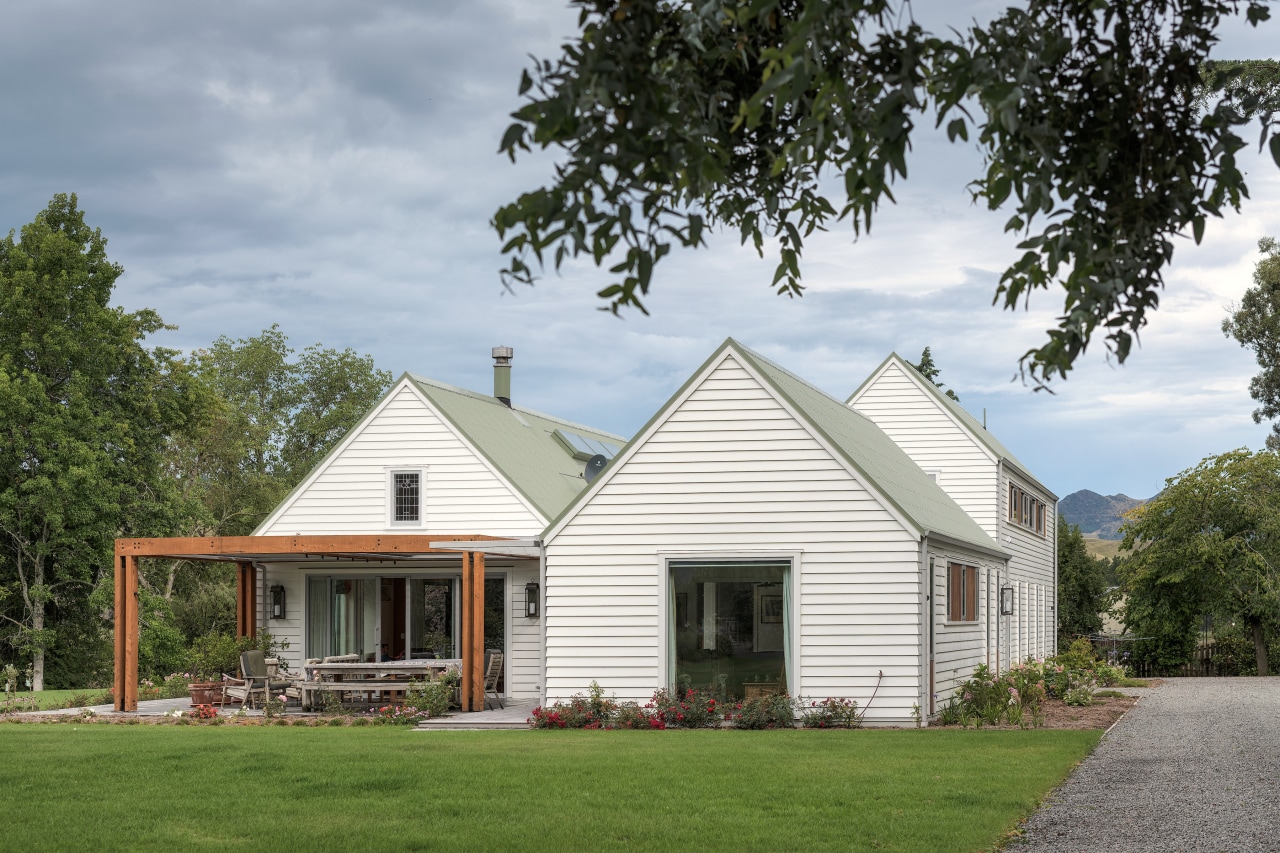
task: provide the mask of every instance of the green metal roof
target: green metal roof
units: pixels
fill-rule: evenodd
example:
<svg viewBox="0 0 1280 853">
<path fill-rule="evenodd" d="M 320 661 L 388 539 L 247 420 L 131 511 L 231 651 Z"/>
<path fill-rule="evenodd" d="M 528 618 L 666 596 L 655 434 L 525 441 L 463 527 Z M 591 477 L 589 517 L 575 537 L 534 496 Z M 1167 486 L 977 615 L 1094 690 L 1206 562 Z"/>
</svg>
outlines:
<svg viewBox="0 0 1280 853">
<path fill-rule="evenodd" d="M 896 352 L 892 352 L 859 386 L 849 398 L 849 403 L 879 374 L 888 363 L 893 362 L 910 378 L 917 379 L 916 383 L 928 393 L 946 410 L 958 419 L 972 436 L 998 459 L 1002 460 L 1014 468 L 1018 473 L 1056 501 L 1059 497 L 1032 475 L 1027 467 L 1016 457 L 976 418 L 932 383 L 919 374 L 912 365 L 900 357 Z"/>
<path fill-rule="evenodd" d="M 584 464 L 554 435 L 556 430 L 572 432 L 582 437 L 617 446 L 626 443 L 624 438 L 517 406 L 507 407 L 496 398 L 411 374 L 406 375 L 461 435 L 547 520 L 555 517 L 587 486 L 583 475 Z"/>
<path fill-rule="evenodd" d="M 671 409 L 694 380 L 728 348 L 759 374 L 775 393 L 788 402 L 811 428 L 824 437 L 840 456 L 921 533 L 935 534 L 1001 557 L 1008 557 L 989 536 L 881 430 L 870 419 L 729 337 L 698 369 L 620 452 L 617 457 L 625 457 L 632 445 Z M 549 524 L 543 535 L 547 535 L 588 499 L 585 492 Z"/>
</svg>

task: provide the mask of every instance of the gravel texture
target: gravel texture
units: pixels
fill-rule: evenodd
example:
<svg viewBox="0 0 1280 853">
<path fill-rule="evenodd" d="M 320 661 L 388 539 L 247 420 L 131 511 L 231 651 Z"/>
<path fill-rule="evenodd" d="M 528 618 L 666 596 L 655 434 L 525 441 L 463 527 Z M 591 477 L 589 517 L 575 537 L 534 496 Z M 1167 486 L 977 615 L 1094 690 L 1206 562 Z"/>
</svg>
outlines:
<svg viewBox="0 0 1280 853">
<path fill-rule="evenodd" d="M 1280 677 L 1170 679 L 1145 693 L 1139 703 L 1103 739 L 1095 751 L 1024 825 L 1025 837 L 1009 846 L 1011 851 L 1054 851 L 1058 853 L 1124 853 L 1138 851 L 1280 851 Z"/>
</svg>

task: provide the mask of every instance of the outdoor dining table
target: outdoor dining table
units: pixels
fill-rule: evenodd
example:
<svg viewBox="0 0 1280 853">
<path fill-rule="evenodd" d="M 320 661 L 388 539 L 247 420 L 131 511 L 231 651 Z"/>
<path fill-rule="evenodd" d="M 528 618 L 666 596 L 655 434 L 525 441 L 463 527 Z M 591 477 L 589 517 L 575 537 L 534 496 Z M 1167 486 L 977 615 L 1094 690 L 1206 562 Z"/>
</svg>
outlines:
<svg viewBox="0 0 1280 853">
<path fill-rule="evenodd" d="M 403 691 L 405 684 L 412 679 L 433 680 L 451 669 L 460 669 L 463 660 L 434 658 L 375 662 L 338 662 L 306 664 L 304 668 L 304 681 L 298 685 L 303 692 L 301 698 L 304 708 L 312 705 L 310 694 L 323 690 L 335 692 L 387 692 L 391 686 L 398 686 L 397 692 Z"/>
</svg>

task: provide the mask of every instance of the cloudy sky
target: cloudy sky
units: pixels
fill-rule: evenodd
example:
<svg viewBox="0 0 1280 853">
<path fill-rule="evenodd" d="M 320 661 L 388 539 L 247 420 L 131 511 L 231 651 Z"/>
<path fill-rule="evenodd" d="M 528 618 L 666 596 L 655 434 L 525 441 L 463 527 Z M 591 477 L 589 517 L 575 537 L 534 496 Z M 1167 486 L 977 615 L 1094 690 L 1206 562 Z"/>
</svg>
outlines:
<svg viewBox="0 0 1280 853">
<path fill-rule="evenodd" d="M 1059 297 L 1041 294 L 1027 311 L 1003 312 L 990 305 L 999 273 L 1015 257 L 999 216 L 972 207 L 964 186 L 981 168 L 975 151 L 921 134 L 897 206 L 882 210 L 871 235 L 855 243 L 848 232 L 831 233 L 807 245 L 804 299 L 778 298 L 768 285 L 774 267 L 726 235 L 662 263 L 648 304 L 653 315 L 615 318 L 598 310 L 594 295 L 607 275 L 578 264 L 514 294 L 504 292 L 496 272 L 503 264 L 489 220 L 497 206 L 548 180 L 552 160 L 544 154 L 513 165 L 495 153 L 529 55 L 552 56 L 576 21 L 563 0 L 353 3 L 321 0 L 200 4 L 20 0 L 7 8 L 0 44 L 0 229 L 19 228 L 60 192 L 76 192 L 90 222 L 107 235 L 111 257 L 125 267 L 116 298 L 128 310 L 151 306 L 177 328 L 154 342 L 189 350 L 222 335 L 243 338 L 277 322 L 295 346 L 353 347 L 395 374 L 408 370 L 481 391 L 491 389 L 491 346 L 515 347 L 514 397 L 522 404 L 630 436 L 727 335 L 737 338 L 842 399 L 892 350 L 913 358 L 928 344 L 949 386 L 1060 496 L 1082 488 L 1146 498 L 1169 476 L 1210 454 L 1263 443 L 1266 429 L 1251 423 L 1247 382 L 1255 369 L 1250 355 L 1218 331 L 1225 310 L 1249 285 L 1259 237 L 1280 234 L 1280 169 L 1251 149 L 1244 157 L 1253 196 L 1242 213 L 1210 224 L 1202 245 L 1179 245 L 1160 309 L 1128 364 L 1117 366 L 1096 346 L 1054 395 L 1033 392 L 1015 379 L 1017 359 L 1052 323 Z M 1275 57 L 1279 23 L 1253 30 L 1230 27 L 1220 57 Z M 918 17 L 936 27 L 989 17 L 1002 3 L 917 3 Z"/>
</svg>

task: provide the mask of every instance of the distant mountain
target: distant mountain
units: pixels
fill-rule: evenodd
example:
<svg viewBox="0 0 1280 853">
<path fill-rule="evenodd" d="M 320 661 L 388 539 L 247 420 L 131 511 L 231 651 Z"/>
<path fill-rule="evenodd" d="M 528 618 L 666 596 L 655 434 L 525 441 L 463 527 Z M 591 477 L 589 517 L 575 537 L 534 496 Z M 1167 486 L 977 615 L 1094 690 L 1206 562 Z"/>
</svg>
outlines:
<svg viewBox="0 0 1280 853">
<path fill-rule="evenodd" d="M 1123 522 L 1122 513 L 1145 503 L 1150 499 L 1135 499 L 1122 494 L 1104 496 L 1089 490 L 1080 490 L 1059 500 L 1058 512 L 1070 523 L 1078 526 L 1084 535 L 1106 540 L 1117 540 L 1122 538 L 1117 530 Z"/>
</svg>

